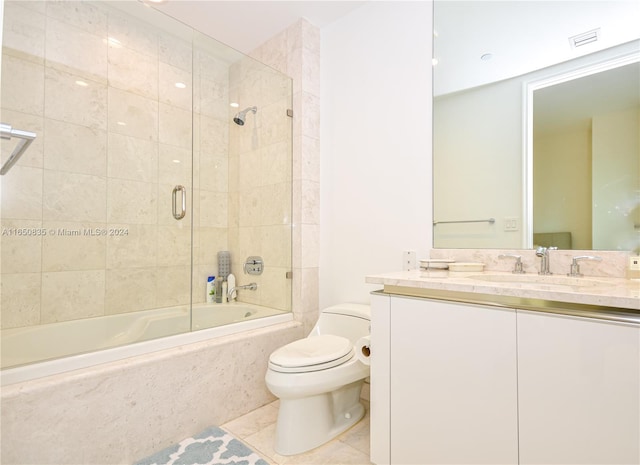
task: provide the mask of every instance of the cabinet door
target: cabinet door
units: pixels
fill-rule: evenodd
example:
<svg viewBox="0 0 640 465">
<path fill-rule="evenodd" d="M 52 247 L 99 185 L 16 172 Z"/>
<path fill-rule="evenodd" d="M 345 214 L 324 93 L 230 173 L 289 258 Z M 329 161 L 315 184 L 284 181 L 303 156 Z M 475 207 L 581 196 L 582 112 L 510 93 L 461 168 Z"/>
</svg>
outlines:
<svg viewBox="0 0 640 465">
<path fill-rule="evenodd" d="M 519 382 L 520 464 L 640 464 L 640 403 L 640 327 L 591 319 L 518 311 L 518 362 Z"/>
<path fill-rule="evenodd" d="M 517 464 L 517 435 L 516 319 L 514 310 L 409 298 L 392 298 L 390 311 L 391 353 L 390 367 L 391 417 L 391 464 Z"/>
</svg>

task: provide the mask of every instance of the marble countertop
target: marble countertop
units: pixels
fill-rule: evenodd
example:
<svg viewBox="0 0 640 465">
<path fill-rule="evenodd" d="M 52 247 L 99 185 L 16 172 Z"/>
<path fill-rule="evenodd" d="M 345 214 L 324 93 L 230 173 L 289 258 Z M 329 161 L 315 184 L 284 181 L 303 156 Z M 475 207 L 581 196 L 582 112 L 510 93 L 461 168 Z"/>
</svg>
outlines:
<svg viewBox="0 0 640 465">
<path fill-rule="evenodd" d="M 609 277 L 591 277 L 587 276 L 574 278 L 563 275 L 540 276 L 532 273 L 520 275 L 507 272 L 494 271 L 476 272 L 454 272 L 446 270 L 414 270 L 371 275 L 366 277 L 366 283 L 399 288 L 412 288 L 418 290 L 444 291 L 523 298 L 625 309 L 640 313 L 640 280 Z"/>
</svg>

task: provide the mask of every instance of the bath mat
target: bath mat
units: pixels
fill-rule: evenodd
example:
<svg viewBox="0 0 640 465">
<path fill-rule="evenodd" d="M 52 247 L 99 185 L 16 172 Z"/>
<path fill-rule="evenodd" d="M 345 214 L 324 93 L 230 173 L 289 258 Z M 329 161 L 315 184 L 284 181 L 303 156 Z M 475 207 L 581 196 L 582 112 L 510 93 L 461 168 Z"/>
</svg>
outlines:
<svg viewBox="0 0 640 465">
<path fill-rule="evenodd" d="M 261 458 L 243 443 L 236 439 L 226 431 L 216 427 L 210 427 L 199 434 L 178 443 L 135 463 L 134 465 L 254 465 L 269 465 L 266 461 Z"/>
</svg>

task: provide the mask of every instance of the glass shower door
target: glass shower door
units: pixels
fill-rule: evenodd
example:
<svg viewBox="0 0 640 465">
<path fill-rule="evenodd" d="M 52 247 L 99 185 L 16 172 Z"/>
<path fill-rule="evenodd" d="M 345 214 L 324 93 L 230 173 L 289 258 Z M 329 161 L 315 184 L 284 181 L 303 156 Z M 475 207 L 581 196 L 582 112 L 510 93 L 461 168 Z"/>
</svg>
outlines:
<svg viewBox="0 0 640 465">
<path fill-rule="evenodd" d="M 4 1 L 1 96 L 2 123 L 37 134 L 34 140 L 14 165 L 2 175 L 1 240 L 2 367 L 12 366 L 115 346 L 190 330 L 192 227 L 192 30 L 137 2 L 44 2 Z M 2 164 L 15 149 L 16 140 L 3 139 L 0 154 Z"/>
</svg>

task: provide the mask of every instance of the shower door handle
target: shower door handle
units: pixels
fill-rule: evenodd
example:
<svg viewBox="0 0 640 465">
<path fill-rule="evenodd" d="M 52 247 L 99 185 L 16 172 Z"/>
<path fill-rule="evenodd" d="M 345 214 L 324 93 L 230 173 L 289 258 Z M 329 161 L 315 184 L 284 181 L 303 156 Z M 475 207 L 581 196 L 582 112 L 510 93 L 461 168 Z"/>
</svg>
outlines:
<svg viewBox="0 0 640 465">
<path fill-rule="evenodd" d="M 172 195 L 172 210 L 173 216 L 176 220 L 180 220 L 184 218 L 186 214 L 186 189 L 183 185 L 178 185 L 174 187 Z M 178 192 L 180 192 L 181 198 L 180 206 L 178 209 L 178 203 L 177 199 L 178 195 Z"/>
</svg>

